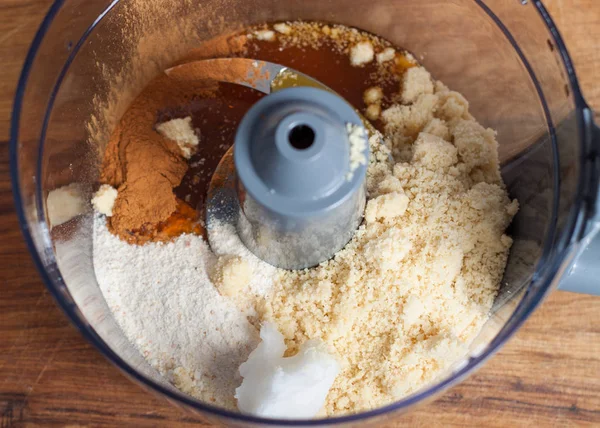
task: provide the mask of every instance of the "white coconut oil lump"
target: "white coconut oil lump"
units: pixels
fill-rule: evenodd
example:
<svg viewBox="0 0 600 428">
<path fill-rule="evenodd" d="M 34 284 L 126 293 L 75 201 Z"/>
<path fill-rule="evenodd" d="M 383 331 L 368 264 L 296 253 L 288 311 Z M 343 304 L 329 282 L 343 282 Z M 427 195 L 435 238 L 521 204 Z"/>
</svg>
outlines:
<svg viewBox="0 0 600 428">
<path fill-rule="evenodd" d="M 264 323 L 261 329 L 260 336 L 262 341 L 250 355 L 247 361 L 240 366 L 239 371 L 244 379 L 240 387 L 235 390 L 239 410 L 244 413 L 270 418 L 285 419 L 309 419 L 315 417 L 323 407 L 330 388 L 339 371 L 339 364 L 327 351 L 323 343 L 318 340 L 311 340 L 304 343 L 296 355 L 287 358 L 283 357 L 286 350 L 283 336 L 272 323 Z"/>
</svg>

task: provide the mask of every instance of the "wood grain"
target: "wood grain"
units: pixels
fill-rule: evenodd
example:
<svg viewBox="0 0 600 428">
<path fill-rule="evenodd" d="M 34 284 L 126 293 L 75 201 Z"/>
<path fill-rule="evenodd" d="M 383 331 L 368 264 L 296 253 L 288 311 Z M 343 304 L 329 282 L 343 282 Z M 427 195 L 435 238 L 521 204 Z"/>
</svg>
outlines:
<svg viewBox="0 0 600 428">
<path fill-rule="evenodd" d="M 29 44 L 51 0 L 0 0 L 0 53 L 3 75 L 0 85 L 0 283 L 2 287 L 0 303 L 0 406 L 1 426 L 211 426 L 151 395 L 133 384 L 94 350 L 67 321 L 42 284 L 24 245 L 13 210 L 9 184 L 8 147 L 9 116 L 18 74 Z M 506 346 L 478 372 L 431 403 L 423 405 L 389 426 L 600 426 L 600 298 L 561 292 L 555 292 Z M 596 0 L 547 0 L 546 4 L 558 24 L 574 59 L 584 92 L 592 107 L 600 110 L 600 85 L 595 84 L 600 72 L 600 3 Z"/>
</svg>

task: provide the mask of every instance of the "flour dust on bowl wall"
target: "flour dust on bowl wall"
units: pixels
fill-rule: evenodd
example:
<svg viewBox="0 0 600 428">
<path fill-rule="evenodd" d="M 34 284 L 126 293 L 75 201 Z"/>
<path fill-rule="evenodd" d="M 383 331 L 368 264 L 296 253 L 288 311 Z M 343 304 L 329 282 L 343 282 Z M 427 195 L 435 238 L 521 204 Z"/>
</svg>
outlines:
<svg viewBox="0 0 600 428">
<path fill-rule="evenodd" d="M 547 28 L 534 5 L 507 6 L 502 2 L 381 1 L 377 2 L 180 2 L 167 9 L 161 1 L 121 1 L 102 7 L 73 1 L 52 8 L 41 49 L 59 53 L 43 60 L 56 75 L 31 74 L 32 83 L 49 89 L 46 116 L 34 109 L 25 91 L 22 116 L 41 117 L 42 147 L 33 147 L 27 130 L 19 127 L 22 219 L 38 226 L 30 238 L 40 257 L 47 281 L 66 312 L 103 353 L 136 380 L 189 408 L 228 423 L 284 424 L 352 422 L 407 407 L 440 391 L 481 362 L 513 333 L 544 295 L 565 252 L 576 202 L 578 147 L 561 144 L 583 131 L 575 125 L 580 100 L 564 90 L 564 70 L 555 50 L 547 50 Z M 543 37 L 544 52 L 529 35 L 521 45 L 516 16 L 528 16 L 531 31 Z M 29 200 L 25 176 L 27 171 L 40 176 Z M 80 41 L 63 53 L 64 37 Z M 67 20 L 67 11 L 79 6 L 82 14 Z M 31 161 L 35 148 L 42 156 Z"/>
</svg>

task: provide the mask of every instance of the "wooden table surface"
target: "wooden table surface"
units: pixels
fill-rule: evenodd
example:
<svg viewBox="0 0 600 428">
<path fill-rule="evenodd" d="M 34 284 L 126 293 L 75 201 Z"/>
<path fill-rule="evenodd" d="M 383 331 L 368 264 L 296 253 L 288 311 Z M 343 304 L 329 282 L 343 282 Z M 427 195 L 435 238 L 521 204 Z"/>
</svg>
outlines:
<svg viewBox="0 0 600 428">
<path fill-rule="evenodd" d="M 51 0 L 0 0 L 0 156 L 0 403 L 1 427 L 18 426 L 113 426 L 117 425 L 150 426 L 208 425 L 155 397 L 133 384 L 89 345 L 69 323 L 46 290 L 31 261 L 22 239 L 13 209 L 9 177 L 8 152 L 9 117 L 16 83 L 27 48 Z M 436 400 L 410 413 L 392 426 L 600 426 L 600 298 L 556 291 L 501 351 L 477 373 Z M 546 0 L 546 4 L 561 30 L 572 55 L 585 93 L 592 107 L 600 109 L 600 6 L 600 0 Z"/>
</svg>

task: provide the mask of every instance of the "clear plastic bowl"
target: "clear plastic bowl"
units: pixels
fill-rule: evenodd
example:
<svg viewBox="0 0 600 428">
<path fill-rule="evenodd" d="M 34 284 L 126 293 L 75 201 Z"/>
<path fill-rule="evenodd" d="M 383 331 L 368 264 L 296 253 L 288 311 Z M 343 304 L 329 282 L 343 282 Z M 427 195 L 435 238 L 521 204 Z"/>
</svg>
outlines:
<svg viewBox="0 0 600 428">
<path fill-rule="evenodd" d="M 598 228 L 599 133 L 579 89 L 571 61 L 558 32 L 540 1 L 514 0 L 374 0 L 367 3 L 360 0 L 219 0 L 167 2 L 144 0 L 57 0 L 51 7 L 34 40 L 26 60 L 15 99 L 11 136 L 11 163 L 14 194 L 24 236 L 45 283 L 72 322 L 103 355 L 134 380 L 174 403 L 216 421 L 235 426 L 300 426 L 363 425 L 402 414 L 416 404 L 433 397 L 469 373 L 495 352 L 520 326 L 550 290 L 570 271 L 575 284 L 598 289 L 597 268 L 571 261 L 581 253 L 590 260 L 597 259 L 598 240 L 593 240 Z M 354 26 L 377 34 L 416 54 L 433 75 L 468 98 L 473 115 L 484 125 L 497 129 L 503 176 L 511 196 L 518 198 L 521 208 L 509 232 L 515 238 L 501 288 L 488 322 L 472 346 L 469 358 L 423 389 L 391 405 L 359 414 L 312 421 L 268 420 L 234 413 L 191 398 L 172 387 L 144 359 L 119 329 L 98 287 L 92 264 L 91 213 L 80 217 L 60 239 L 52 235 L 47 223 L 46 198 L 50 190 L 75 181 L 90 188 L 95 183 L 107 134 L 139 90 L 155 75 L 201 41 L 248 24 L 291 19 L 316 19 Z"/>
</svg>

